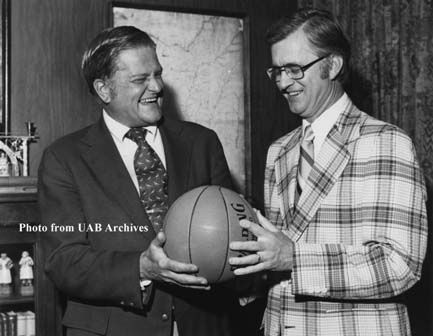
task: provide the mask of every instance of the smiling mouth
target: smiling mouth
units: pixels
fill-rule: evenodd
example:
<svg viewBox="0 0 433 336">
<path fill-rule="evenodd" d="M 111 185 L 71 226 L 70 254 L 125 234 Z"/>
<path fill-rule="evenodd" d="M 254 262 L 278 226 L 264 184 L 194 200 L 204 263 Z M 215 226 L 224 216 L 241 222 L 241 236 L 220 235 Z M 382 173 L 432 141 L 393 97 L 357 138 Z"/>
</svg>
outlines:
<svg viewBox="0 0 433 336">
<path fill-rule="evenodd" d="M 288 91 L 284 92 L 289 96 L 291 97 L 295 96 L 298 96 L 302 91 L 303 90 L 298 90 L 296 91 Z"/>
<path fill-rule="evenodd" d="M 156 97 L 141 98 L 139 102 L 142 104 L 149 104 L 154 103 L 158 101 L 158 96 L 154 96 Z"/>
</svg>

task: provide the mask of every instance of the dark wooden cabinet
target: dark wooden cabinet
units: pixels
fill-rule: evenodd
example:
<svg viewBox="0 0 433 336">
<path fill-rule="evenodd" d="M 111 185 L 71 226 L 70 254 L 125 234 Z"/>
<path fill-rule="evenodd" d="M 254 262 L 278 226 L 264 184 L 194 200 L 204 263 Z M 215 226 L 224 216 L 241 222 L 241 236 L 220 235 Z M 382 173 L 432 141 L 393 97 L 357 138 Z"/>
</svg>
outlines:
<svg viewBox="0 0 433 336">
<path fill-rule="evenodd" d="M 36 336 L 61 335 L 60 317 L 57 293 L 50 281 L 46 276 L 43 269 L 44 249 L 40 242 L 40 233 L 41 229 L 38 212 L 36 192 L 36 178 L 16 178 L 12 180 L 7 178 L 0 178 L 0 253 L 7 253 L 14 265 L 11 269 L 12 281 L 12 294 L 0 294 L 0 312 L 20 312 L 31 311 L 35 313 L 35 326 Z M 19 277 L 19 262 L 22 251 L 28 251 L 34 262 L 33 271 L 34 275 L 33 284 L 33 294 L 26 288 L 22 290 Z"/>
</svg>

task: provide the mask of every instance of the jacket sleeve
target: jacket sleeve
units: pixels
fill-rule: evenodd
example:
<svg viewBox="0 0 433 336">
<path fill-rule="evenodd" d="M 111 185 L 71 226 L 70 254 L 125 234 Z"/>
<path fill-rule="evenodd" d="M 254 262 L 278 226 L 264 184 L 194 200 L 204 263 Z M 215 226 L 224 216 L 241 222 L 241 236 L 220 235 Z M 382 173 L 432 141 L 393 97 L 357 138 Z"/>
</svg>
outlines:
<svg viewBox="0 0 433 336">
<path fill-rule="evenodd" d="M 364 152 L 367 159 L 363 161 L 363 167 L 350 172 L 351 176 L 346 182 L 345 188 L 351 188 L 352 192 L 358 193 L 356 206 L 346 209 L 335 209 L 342 216 L 339 225 L 349 225 L 354 230 L 352 242 L 346 237 L 340 237 L 333 243 L 320 242 L 313 244 L 300 241 L 295 244 L 293 273 L 292 274 L 293 285 L 292 290 L 294 294 L 342 299 L 377 299 L 393 297 L 404 292 L 420 279 L 422 266 L 427 244 L 426 191 L 422 174 L 417 161 L 415 151 L 411 141 L 405 134 L 395 128 L 389 128 L 375 137 L 368 149 L 364 148 Z M 315 223 L 315 225 L 326 225 L 326 223 Z M 337 229 L 336 236 L 342 232 Z"/>
<path fill-rule="evenodd" d="M 220 141 L 215 132 L 211 131 L 211 137 L 209 143 L 209 150 L 211 154 L 211 180 L 212 184 L 221 186 L 226 188 L 233 189 L 233 184 L 230 172 L 228 166 L 226 158 Z"/>
<path fill-rule="evenodd" d="M 139 260 L 140 252 L 130 251 L 111 251 L 94 248 L 88 241 L 86 232 L 81 232 L 86 220 L 85 213 L 80 200 L 80 193 L 79 188 L 65 160 L 60 159 L 55 151 L 48 149 L 44 153 L 39 169 L 38 188 L 38 195 L 42 224 L 48 228 L 46 233 L 41 234 L 44 246 L 44 250 L 48 253 L 45 264 L 45 270 L 48 276 L 60 291 L 71 297 L 94 302 L 108 302 L 115 305 L 127 305 L 142 308 L 141 295 L 139 284 Z M 57 231 L 53 228 L 69 228 L 66 233 Z"/>
</svg>

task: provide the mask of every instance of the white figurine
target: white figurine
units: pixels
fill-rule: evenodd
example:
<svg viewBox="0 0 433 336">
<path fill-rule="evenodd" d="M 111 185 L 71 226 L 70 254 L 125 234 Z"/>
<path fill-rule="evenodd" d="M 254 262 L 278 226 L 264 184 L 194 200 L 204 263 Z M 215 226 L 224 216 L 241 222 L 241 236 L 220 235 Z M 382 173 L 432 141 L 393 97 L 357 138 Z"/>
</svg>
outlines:
<svg viewBox="0 0 433 336">
<path fill-rule="evenodd" d="M 5 153 L 1 151 L 0 156 L 0 176 L 2 177 L 6 177 L 10 175 L 9 172 L 9 166 L 8 159 Z"/>
<path fill-rule="evenodd" d="M 24 286 L 28 286 L 32 285 L 33 277 L 33 267 L 32 267 L 34 264 L 33 259 L 28 255 L 30 254 L 26 251 L 22 251 L 22 256 L 19 262 L 20 268 L 20 276 L 21 284 Z"/>
<path fill-rule="evenodd" d="M 9 270 L 13 267 L 13 263 L 12 260 L 8 257 L 6 253 L 1 253 L 0 256 L 0 286 L 10 286 L 12 282 L 11 271 Z"/>
</svg>

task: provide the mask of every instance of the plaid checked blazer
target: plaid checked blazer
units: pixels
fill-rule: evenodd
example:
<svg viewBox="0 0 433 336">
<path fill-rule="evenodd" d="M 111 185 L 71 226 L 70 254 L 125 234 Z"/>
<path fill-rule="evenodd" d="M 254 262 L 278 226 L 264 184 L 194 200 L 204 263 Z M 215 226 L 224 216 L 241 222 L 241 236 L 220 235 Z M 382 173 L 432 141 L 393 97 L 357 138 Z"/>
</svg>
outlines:
<svg viewBox="0 0 433 336">
<path fill-rule="evenodd" d="M 420 277 L 427 242 L 426 193 L 424 181 L 411 140 L 397 127 L 375 119 L 360 111 L 350 101 L 331 130 L 322 146 L 297 205 L 294 205 L 301 131 L 300 127 L 273 143 L 269 149 L 265 174 L 265 204 L 267 218 L 294 242 L 294 265 L 291 275 L 273 272 L 264 319 L 265 335 L 317 335 L 338 336 L 411 335 L 407 311 L 405 305 L 399 302 L 398 295 L 409 289 Z"/>
</svg>

